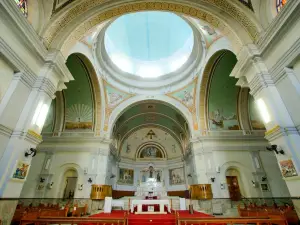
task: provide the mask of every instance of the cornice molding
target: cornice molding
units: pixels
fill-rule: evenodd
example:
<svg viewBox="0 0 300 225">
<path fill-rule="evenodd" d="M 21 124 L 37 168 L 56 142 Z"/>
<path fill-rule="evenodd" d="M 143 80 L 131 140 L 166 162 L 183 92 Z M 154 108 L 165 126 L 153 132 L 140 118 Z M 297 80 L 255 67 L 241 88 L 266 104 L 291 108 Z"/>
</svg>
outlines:
<svg viewBox="0 0 300 225">
<path fill-rule="evenodd" d="M 281 137 L 286 136 L 292 135 L 297 134 L 295 135 L 300 135 L 299 130 L 295 127 L 288 127 L 284 128 L 277 125 L 276 126 L 266 132 L 265 133 L 265 138 L 269 141 L 271 142 Z"/>
<path fill-rule="evenodd" d="M 2 124 L 0 124 L 0 135 L 4 136 L 11 137 L 11 136 L 13 133 L 13 129 L 10 128 Z"/>
<path fill-rule="evenodd" d="M 41 59 L 45 59 L 47 53 L 47 49 L 46 48 L 42 42 L 41 38 L 37 35 L 37 33 L 32 26 L 24 16 L 16 4 L 15 1 L 9 0 L 3 0 L 5 1 L 0 1 L 0 3 L 5 10 L 7 15 L 5 16 L 9 17 L 9 20 L 14 22 L 17 25 L 12 27 L 16 32 L 20 39 L 24 41 L 31 51 L 31 52 L 35 52 L 39 57 Z"/>
<path fill-rule="evenodd" d="M 38 78 L 33 87 L 34 88 L 38 89 L 38 91 L 46 93 L 51 99 L 55 98 L 55 95 L 54 95 L 57 90 L 55 86 L 54 85 L 51 80 L 45 77 L 38 77 Z"/>
<path fill-rule="evenodd" d="M 55 137 L 57 136 L 49 137 L 45 136 L 43 137 L 44 141 L 43 144 L 60 144 L 60 143 L 64 144 L 68 143 L 70 144 L 74 143 L 87 144 L 93 144 L 91 143 L 107 145 L 109 149 L 109 145 L 111 142 L 111 140 L 106 138 L 90 136 L 86 136 L 78 135 L 78 134 L 75 136 L 63 136 Z"/>
<path fill-rule="evenodd" d="M 260 50 L 261 54 L 261 55 L 265 55 L 273 46 L 276 46 L 276 42 L 281 39 L 283 35 L 285 35 L 286 31 L 290 28 L 292 23 L 299 19 L 300 7 L 300 1 L 287 1 L 287 3 L 282 9 L 279 14 L 275 17 L 265 32 L 258 41 L 257 44 Z"/>
<path fill-rule="evenodd" d="M 30 142 L 35 145 L 39 145 L 43 140 L 42 141 L 42 136 L 38 134 L 31 130 L 26 131 L 28 132 L 24 131 L 13 131 L 12 135 L 10 136 L 13 137 L 23 139 Z"/>
</svg>

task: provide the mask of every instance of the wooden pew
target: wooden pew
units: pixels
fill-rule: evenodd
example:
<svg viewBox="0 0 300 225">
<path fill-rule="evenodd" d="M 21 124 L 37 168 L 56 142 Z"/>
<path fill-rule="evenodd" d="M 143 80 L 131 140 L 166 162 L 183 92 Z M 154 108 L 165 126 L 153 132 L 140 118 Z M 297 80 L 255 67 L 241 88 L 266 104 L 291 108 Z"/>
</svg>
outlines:
<svg viewBox="0 0 300 225">
<path fill-rule="evenodd" d="M 126 225 L 127 223 L 127 215 L 125 218 L 125 216 L 122 218 L 105 218 L 105 219 L 86 217 L 79 217 L 81 218 L 75 217 L 41 217 L 37 219 L 26 220 L 22 220 L 20 225 L 33 224 L 78 224 L 83 225 L 87 224 L 108 225 L 113 225 L 111 224 L 118 225 Z"/>
</svg>

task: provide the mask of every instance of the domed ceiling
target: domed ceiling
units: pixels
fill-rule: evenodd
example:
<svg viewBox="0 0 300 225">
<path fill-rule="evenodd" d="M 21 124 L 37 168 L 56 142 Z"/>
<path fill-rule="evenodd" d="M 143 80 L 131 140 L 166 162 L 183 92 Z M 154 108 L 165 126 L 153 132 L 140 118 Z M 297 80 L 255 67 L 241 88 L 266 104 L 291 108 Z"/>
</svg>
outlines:
<svg viewBox="0 0 300 225">
<path fill-rule="evenodd" d="M 180 68 L 188 59 L 192 52 L 194 43 L 194 35 L 192 29 L 185 20 L 173 13 L 159 12 L 143 12 L 127 14 L 118 18 L 110 24 L 106 30 L 104 40 L 104 44 L 107 54 L 115 65 L 121 70 L 125 72 L 147 78 L 157 77 L 174 71 Z"/>
</svg>

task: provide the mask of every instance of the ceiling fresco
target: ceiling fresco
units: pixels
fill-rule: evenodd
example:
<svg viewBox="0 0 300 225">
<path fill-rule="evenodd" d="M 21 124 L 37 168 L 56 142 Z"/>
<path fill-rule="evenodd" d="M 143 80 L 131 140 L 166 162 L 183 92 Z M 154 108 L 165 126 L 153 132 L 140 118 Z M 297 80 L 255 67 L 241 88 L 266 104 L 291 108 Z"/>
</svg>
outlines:
<svg viewBox="0 0 300 225">
<path fill-rule="evenodd" d="M 121 140 L 125 138 L 137 129 L 150 126 L 154 127 L 158 127 L 166 131 L 175 137 L 179 142 L 189 136 L 188 126 L 185 120 L 182 115 L 173 108 L 162 103 L 158 102 L 145 102 L 133 106 L 124 112 L 118 119 L 115 125 L 113 130 L 114 136 L 118 136 Z"/>
<path fill-rule="evenodd" d="M 195 104 L 196 98 L 196 89 L 197 79 L 196 79 L 186 86 L 180 89 L 170 93 L 166 94 L 168 96 L 178 101 L 188 108 L 191 113 L 193 117 L 193 128 L 194 130 L 198 130 L 198 125 L 196 115 L 196 107 L 195 109 L 196 103 Z"/>
<path fill-rule="evenodd" d="M 236 85 L 237 80 L 229 76 L 237 61 L 236 57 L 232 52 L 226 51 L 219 59 L 215 64 L 211 74 L 208 101 L 208 122 L 210 130 L 238 130 L 240 129 L 238 120 L 237 115 L 238 115 L 237 108 L 237 100 L 239 89 Z"/>
<path fill-rule="evenodd" d="M 91 131 L 93 128 L 93 122 L 94 112 L 93 97 L 92 88 L 90 83 L 88 71 L 85 66 L 81 59 L 75 54 L 73 54 L 68 57 L 66 64 L 69 70 L 74 78 L 74 80 L 66 84 L 67 88 L 63 91 L 65 98 L 65 107 L 66 111 L 65 120 L 65 130 L 74 130 Z"/>
<path fill-rule="evenodd" d="M 120 149 L 119 155 L 123 158 L 134 160 L 146 161 L 174 159 L 182 156 L 182 149 L 179 143 L 174 138 L 174 137 L 164 130 L 159 128 L 155 127 L 148 126 L 150 127 L 140 129 L 137 131 L 131 133 L 122 143 Z M 149 135 L 150 132 L 153 135 Z"/>
<path fill-rule="evenodd" d="M 106 103 L 105 109 L 106 109 L 104 126 L 104 130 L 107 131 L 108 127 L 108 123 L 110 115 L 114 108 L 124 101 L 134 96 L 134 95 L 124 92 L 116 88 L 109 84 L 105 81 L 103 81 L 105 89 L 105 105 Z"/>
</svg>

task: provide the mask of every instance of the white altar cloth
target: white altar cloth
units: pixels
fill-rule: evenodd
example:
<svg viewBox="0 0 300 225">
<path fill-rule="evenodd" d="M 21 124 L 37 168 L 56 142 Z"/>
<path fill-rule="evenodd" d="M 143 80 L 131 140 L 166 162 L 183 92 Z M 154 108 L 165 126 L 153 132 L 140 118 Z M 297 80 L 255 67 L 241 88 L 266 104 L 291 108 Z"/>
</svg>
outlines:
<svg viewBox="0 0 300 225">
<path fill-rule="evenodd" d="M 164 211 L 164 205 L 167 205 L 168 211 L 169 213 L 170 211 L 170 201 L 166 199 L 154 200 L 149 200 L 133 199 L 130 204 L 132 205 L 130 207 L 132 214 L 134 210 L 134 206 L 137 205 L 137 213 L 141 213 L 142 211 L 142 205 L 160 205 L 160 213 L 163 213 Z"/>
<path fill-rule="evenodd" d="M 120 200 L 112 200 L 112 207 L 122 207 L 120 208 L 124 209 L 124 201 Z"/>
</svg>

